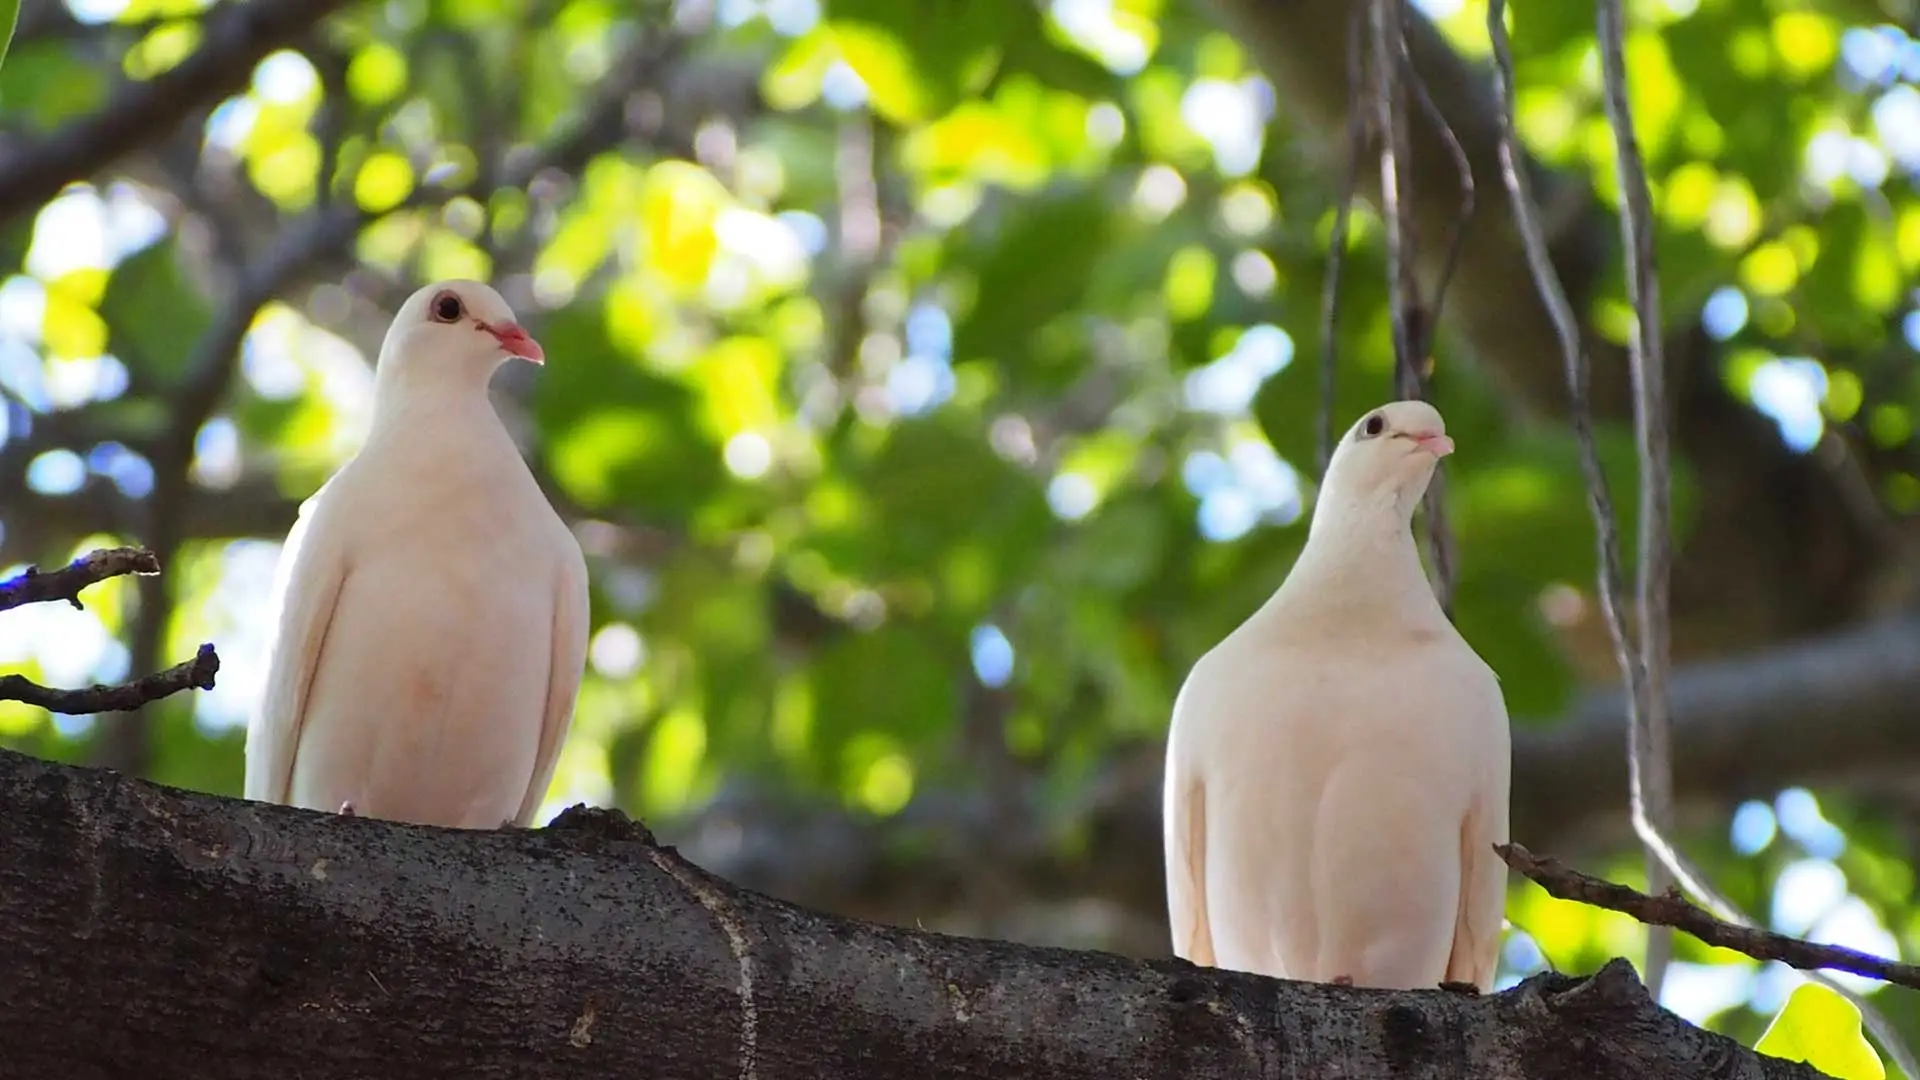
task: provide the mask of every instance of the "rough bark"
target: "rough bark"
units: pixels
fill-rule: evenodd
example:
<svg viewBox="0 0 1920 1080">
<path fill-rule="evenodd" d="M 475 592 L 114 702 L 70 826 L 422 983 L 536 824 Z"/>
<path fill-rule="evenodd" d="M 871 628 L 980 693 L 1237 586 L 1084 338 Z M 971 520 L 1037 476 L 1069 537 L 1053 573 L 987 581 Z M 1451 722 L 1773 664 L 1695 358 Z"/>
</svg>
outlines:
<svg viewBox="0 0 1920 1080">
<path fill-rule="evenodd" d="M 1497 996 L 1366 991 L 900 930 L 823 916 L 726 885 L 615 814 L 577 811 L 550 829 L 459 832 L 324 815 L 194 794 L 0 751 L 0 791 L 12 823 L 0 836 L 0 1077 L 87 1079 L 138 1075 L 218 1080 L 355 1077 L 791 1078 L 1087 1078 L 1408 1077 L 1504 1079 L 1815 1078 L 1809 1068 L 1761 1056 L 1657 1008 L 1623 960 L 1586 979 L 1548 974 Z"/>
<path fill-rule="evenodd" d="M 1691 311 L 1671 317 L 1674 332 L 1667 346 L 1674 399 L 1675 444 L 1701 478 L 1699 513 L 1677 557 L 1674 580 L 1676 656 L 1719 654 L 1833 626 L 1874 608 L 1893 554 L 1876 521 L 1868 518 L 1829 459 L 1792 453 L 1769 420 L 1731 398 L 1720 377 L 1718 355 Z M 1567 415 L 1558 344 L 1530 276 L 1497 163 L 1498 130 L 1489 75 L 1454 52 L 1425 17 L 1407 11 L 1412 61 L 1470 160 L 1480 207 L 1466 235 L 1442 322 L 1466 344 L 1466 351 L 1535 415 L 1558 424 Z M 1355 0 L 1206 0 L 1276 87 L 1276 102 L 1312 147 L 1331 163 L 1344 149 L 1349 103 L 1346 38 Z M 1589 312 L 1606 269 L 1618 256 L 1611 214 L 1596 203 L 1584 178 L 1554 174 L 1529 158 L 1557 268 L 1576 311 Z M 1413 152 L 1411 196 L 1424 281 L 1439 274 L 1444 238 L 1458 217 L 1461 196 L 1455 166 L 1428 115 L 1416 111 L 1410 118 Z M 1597 411 L 1617 419 L 1627 415 L 1629 397 L 1624 349 L 1586 327 Z M 1361 169 L 1361 178 L 1377 190 L 1377 170 Z M 1705 299 L 1673 295 L 1669 305 Z"/>
</svg>

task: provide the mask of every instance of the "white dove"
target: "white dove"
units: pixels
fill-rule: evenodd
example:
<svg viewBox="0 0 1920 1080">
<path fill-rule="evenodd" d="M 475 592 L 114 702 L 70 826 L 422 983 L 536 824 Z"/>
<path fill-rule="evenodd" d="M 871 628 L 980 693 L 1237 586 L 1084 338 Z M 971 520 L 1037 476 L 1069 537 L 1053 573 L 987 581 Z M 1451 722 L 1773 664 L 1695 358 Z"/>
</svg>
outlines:
<svg viewBox="0 0 1920 1080">
<path fill-rule="evenodd" d="M 361 449 L 302 507 L 280 558 L 274 592 L 280 607 L 264 693 L 247 731 L 244 793 L 246 798 L 409 822 L 467 828 L 527 826 L 546 792 L 581 681 L 589 623 L 587 576 L 581 548 L 539 488 L 488 399 L 488 380 L 509 356 L 544 364 L 544 354 L 496 291 L 482 282 L 454 279 L 422 288 L 401 305 L 377 359 L 372 424 Z"/>
<path fill-rule="evenodd" d="M 1400 989 L 1431 988 L 1444 981 L 1492 988 L 1503 920 L 1506 868 L 1490 846 L 1507 841 L 1511 759 L 1509 721 L 1496 676 L 1452 626 L 1434 598 L 1411 534 L 1411 518 L 1439 459 L 1454 449 L 1438 411 L 1422 401 L 1400 401 L 1372 410 L 1345 434 L 1330 461 L 1303 550 L 1282 585 L 1266 603 L 1195 664 L 1176 699 L 1168 742 L 1163 805 L 1167 890 L 1174 952 L 1190 962 L 1286 978 Z"/>
</svg>

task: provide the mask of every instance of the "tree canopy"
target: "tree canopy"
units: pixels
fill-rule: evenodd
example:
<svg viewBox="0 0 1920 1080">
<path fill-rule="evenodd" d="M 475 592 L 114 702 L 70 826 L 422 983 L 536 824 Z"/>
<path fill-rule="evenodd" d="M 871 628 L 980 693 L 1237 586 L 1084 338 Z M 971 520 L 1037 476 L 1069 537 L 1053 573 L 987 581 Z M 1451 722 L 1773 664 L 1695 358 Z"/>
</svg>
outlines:
<svg viewBox="0 0 1920 1080">
<path fill-rule="evenodd" d="M 218 645 L 219 686 L 94 721 L 0 701 L 0 745 L 55 761 L 100 763 L 204 793 L 239 793 L 243 718 L 264 673 L 265 588 L 294 510 L 353 449 L 367 419 L 372 358 L 397 302 L 420 283 L 453 276 L 495 281 L 550 358 L 501 374 L 497 402 L 590 557 L 594 608 L 590 667 L 546 812 L 582 801 L 626 809 L 722 877 L 841 913 L 991 936 L 1164 955 L 1158 828 L 1159 742 L 1190 663 L 1270 595 L 1300 547 L 1312 498 L 1328 248 L 1347 164 L 1349 0 L 922 0 L 528 0 L 219 0 L 26 0 L 0 78 L 0 562 L 51 565 L 114 542 L 147 544 L 167 573 L 95 586 L 84 612 L 41 604 L 0 618 L 0 663 L 62 686 L 142 675 Z M 1892 0 L 1672 0 L 1630 5 L 1629 78 L 1654 201 L 1675 411 L 1675 764 L 1688 848 L 1724 890 L 1780 928 L 1897 955 L 1920 946 L 1913 880 L 1920 615 L 1914 615 L 1920 256 L 1920 40 Z M 1445 469 L 1461 631 L 1499 674 L 1516 727 L 1514 838 L 1633 882 L 1616 673 L 1595 602 L 1592 535 L 1555 347 L 1498 178 L 1484 2 L 1427 0 L 1413 18 L 1412 57 L 1434 108 L 1414 119 L 1415 215 L 1423 283 L 1432 290 L 1456 225 L 1464 240 L 1442 311 L 1431 388 L 1460 447 Z M 1519 122 L 1558 268 L 1593 352 L 1602 449 L 1631 548 L 1634 478 L 1613 161 L 1589 5 L 1532 3 L 1511 12 Z M 1340 284 L 1334 429 L 1393 393 L 1381 227 L 1358 203 Z M 1554 899 L 1515 877 L 1505 975 L 1587 971 L 1640 949 L 1636 923 Z M 1668 1003 L 1751 1045 L 1792 988 L 1782 973 L 1682 939 Z M 1443 117 L 1474 173 L 1474 214 L 1462 221 L 1459 173 L 1432 117 Z M 1899 990 L 1874 999 L 1916 1040 L 1920 1008 Z"/>
</svg>

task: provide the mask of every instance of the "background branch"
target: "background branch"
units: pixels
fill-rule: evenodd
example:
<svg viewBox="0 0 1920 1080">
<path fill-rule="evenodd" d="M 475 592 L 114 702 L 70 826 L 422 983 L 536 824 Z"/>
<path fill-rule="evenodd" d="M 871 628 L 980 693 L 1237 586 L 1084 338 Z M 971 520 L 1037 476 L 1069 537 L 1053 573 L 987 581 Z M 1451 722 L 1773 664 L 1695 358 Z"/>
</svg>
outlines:
<svg viewBox="0 0 1920 1080">
<path fill-rule="evenodd" d="M 238 0 L 217 6 L 202 22 L 202 42 L 198 49 L 177 66 L 147 81 L 121 80 L 102 109 L 34 143 L 12 147 L 0 162 L 0 223 L 37 209 L 68 183 L 86 179 L 110 163 L 175 133 L 185 115 L 245 88 L 258 61 L 278 48 L 292 45 L 346 0 Z"/>
<path fill-rule="evenodd" d="M 1672 555 L 1669 431 L 1670 423 L 1650 195 L 1628 96 L 1624 54 L 1624 14 L 1620 0 L 1597 0 L 1598 40 L 1606 112 L 1614 135 L 1628 295 L 1636 314 L 1636 328 L 1628 348 L 1636 397 L 1634 414 L 1639 463 L 1640 497 L 1636 617 L 1641 665 L 1623 670 L 1638 701 L 1637 722 L 1629 725 L 1630 807 L 1637 833 L 1647 849 L 1649 886 L 1658 893 L 1677 877 L 1699 894 L 1710 886 L 1682 864 L 1672 840 L 1673 804 L 1667 683 L 1670 664 L 1669 590 Z M 1663 930 L 1649 931 L 1646 970 L 1648 986 L 1657 996 L 1671 953 L 1671 937 Z"/>
</svg>

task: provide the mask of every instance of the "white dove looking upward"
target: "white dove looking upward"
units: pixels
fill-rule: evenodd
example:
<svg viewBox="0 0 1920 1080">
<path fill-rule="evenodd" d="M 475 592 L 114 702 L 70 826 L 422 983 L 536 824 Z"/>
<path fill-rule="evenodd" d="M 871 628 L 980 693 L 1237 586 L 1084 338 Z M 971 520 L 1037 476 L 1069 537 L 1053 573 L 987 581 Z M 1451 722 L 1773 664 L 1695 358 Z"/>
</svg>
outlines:
<svg viewBox="0 0 1920 1080">
<path fill-rule="evenodd" d="M 302 508 L 280 558 L 275 589 L 280 610 L 263 697 L 250 722 L 246 744 L 246 798 L 447 827 L 484 828 L 528 824 L 544 796 L 571 716 L 584 664 L 589 604 L 584 558 L 577 542 L 541 492 L 487 397 L 488 381 L 508 356 L 544 363 L 543 350 L 516 322 L 503 297 L 484 283 L 455 279 L 419 289 L 401 306 L 385 338 L 376 365 L 372 424 L 362 447 Z"/>
<path fill-rule="evenodd" d="M 1451 625 L 1434 598 L 1411 534 L 1411 518 L 1439 459 L 1454 449 L 1437 410 L 1420 401 L 1401 401 L 1371 410 L 1345 434 L 1331 458 L 1301 555 L 1275 595 L 1194 665 L 1175 702 L 1168 744 L 1163 810 L 1168 897 L 1174 952 L 1190 962 L 1292 979 L 1400 989 L 1431 988 L 1444 981 L 1492 988 L 1503 916 L 1506 869 L 1490 845 L 1508 840 L 1510 726 L 1496 676 Z"/>
</svg>

